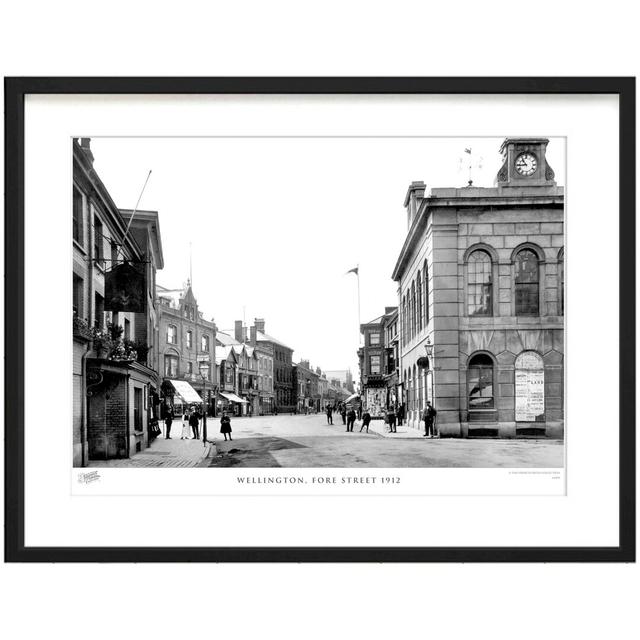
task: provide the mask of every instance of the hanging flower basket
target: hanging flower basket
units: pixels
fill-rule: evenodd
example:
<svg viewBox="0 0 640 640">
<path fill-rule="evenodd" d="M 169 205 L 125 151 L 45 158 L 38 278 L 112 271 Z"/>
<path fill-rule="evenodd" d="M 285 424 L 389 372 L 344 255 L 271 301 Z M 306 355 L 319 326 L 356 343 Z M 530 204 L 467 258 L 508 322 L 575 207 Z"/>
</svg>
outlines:
<svg viewBox="0 0 640 640">
<path fill-rule="evenodd" d="M 73 333 L 74 337 L 78 337 L 88 341 L 92 338 L 92 333 L 87 321 L 83 319 L 78 317 L 73 317 Z"/>
</svg>

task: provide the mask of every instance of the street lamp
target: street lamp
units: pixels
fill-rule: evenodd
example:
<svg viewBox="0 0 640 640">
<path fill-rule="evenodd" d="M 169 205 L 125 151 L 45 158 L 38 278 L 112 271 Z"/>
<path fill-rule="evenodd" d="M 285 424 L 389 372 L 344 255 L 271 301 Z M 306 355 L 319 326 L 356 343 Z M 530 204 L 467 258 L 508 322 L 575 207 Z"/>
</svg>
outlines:
<svg viewBox="0 0 640 640">
<path fill-rule="evenodd" d="M 434 349 L 435 345 L 432 345 L 428 337 L 425 345 L 425 349 L 429 362 L 429 369 L 426 373 L 425 386 L 425 395 L 427 396 L 427 400 L 430 396 L 431 401 L 435 403 L 435 399 L 433 393 L 433 375 L 434 367 L 432 357 L 433 359 Z"/>
<path fill-rule="evenodd" d="M 207 410 L 208 408 L 206 398 L 206 385 L 207 375 L 209 370 L 209 366 L 204 362 L 200 362 L 200 375 L 202 378 L 203 387 L 202 388 L 203 410 L 203 423 L 202 428 L 203 444 L 206 448 L 207 438 Z"/>
<path fill-rule="evenodd" d="M 428 358 L 430 359 L 433 357 L 434 349 L 435 345 L 431 344 L 430 340 L 428 337 L 427 340 L 425 344 L 425 350 Z"/>
</svg>

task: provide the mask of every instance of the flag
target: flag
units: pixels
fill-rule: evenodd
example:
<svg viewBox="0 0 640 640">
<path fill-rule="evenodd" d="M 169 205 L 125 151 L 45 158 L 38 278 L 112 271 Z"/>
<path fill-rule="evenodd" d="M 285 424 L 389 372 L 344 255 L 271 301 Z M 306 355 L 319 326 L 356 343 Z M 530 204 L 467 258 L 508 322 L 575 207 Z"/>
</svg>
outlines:
<svg viewBox="0 0 640 640">
<path fill-rule="evenodd" d="M 354 274 L 358 275 L 358 267 L 356 267 L 346 272 L 345 275 L 348 275 L 350 273 L 356 273 Z"/>
</svg>

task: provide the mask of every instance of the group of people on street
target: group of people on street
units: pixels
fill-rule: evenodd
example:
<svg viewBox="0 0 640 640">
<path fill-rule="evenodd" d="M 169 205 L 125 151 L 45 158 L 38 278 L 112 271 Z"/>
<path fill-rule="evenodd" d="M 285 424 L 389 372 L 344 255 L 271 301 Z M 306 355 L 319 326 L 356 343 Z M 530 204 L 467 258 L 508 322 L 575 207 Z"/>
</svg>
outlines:
<svg viewBox="0 0 640 640">
<path fill-rule="evenodd" d="M 200 421 L 203 417 L 202 413 L 196 406 L 186 407 L 182 417 L 182 426 L 181 439 L 200 439 Z M 171 430 L 173 422 L 175 418 L 175 409 L 172 405 L 167 411 L 165 418 L 165 439 L 171 439 Z M 190 430 L 192 434 L 190 437 Z"/>
<path fill-rule="evenodd" d="M 187 407 L 182 415 L 182 426 L 181 439 L 200 439 L 200 422 L 204 416 L 197 406 L 193 405 L 191 407 Z M 227 412 L 223 412 L 220 422 L 220 433 L 223 434 L 225 440 L 231 440 L 231 421 Z M 165 439 L 171 439 L 171 430 L 173 422 L 175 418 L 175 409 L 172 405 L 167 411 L 165 417 Z"/>
<path fill-rule="evenodd" d="M 363 421 L 360 430 L 361 433 L 364 428 L 368 434 L 370 424 L 372 417 L 368 410 L 363 411 L 361 403 L 358 405 L 357 410 L 351 405 L 348 409 L 346 403 L 340 402 L 336 406 L 328 404 L 325 410 L 327 418 L 327 424 L 333 425 L 333 414 L 336 410 L 341 416 L 347 432 L 352 432 L 356 419 Z M 388 426 L 388 433 L 397 433 L 397 426 L 402 426 L 404 419 L 404 405 L 398 405 L 397 407 L 392 405 L 384 414 L 384 421 Z M 420 420 L 425 422 L 425 430 L 424 437 L 437 437 L 436 428 L 436 420 L 437 412 L 429 400 L 426 405 Z"/>
</svg>

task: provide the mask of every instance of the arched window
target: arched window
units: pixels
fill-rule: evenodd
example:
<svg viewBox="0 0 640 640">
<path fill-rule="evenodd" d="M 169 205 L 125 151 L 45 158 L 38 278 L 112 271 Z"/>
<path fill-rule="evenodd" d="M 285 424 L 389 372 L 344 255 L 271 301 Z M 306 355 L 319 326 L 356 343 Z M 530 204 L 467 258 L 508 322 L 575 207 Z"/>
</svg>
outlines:
<svg viewBox="0 0 640 640">
<path fill-rule="evenodd" d="M 204 352 L 209 352 L 209 346 L 210 342 L 209 337 L 208 335 L 203 335 L 201 339 L 201 350 Z"/>
<path fill-rule="evenodd" d="M 413 405 L 413 409 L 415 410 L 417 409 L 418 393 L 418 381 L 416 367 L 414 364 L 413 369 L 412 381 L 413 381 L 412 387 L 413 391 L 412 395 Z"/>
<path fill-rule="evenodd" d="M 172 344 L 177 344 L 177 327 L 173 325 L 168 325 L 167 328 L 167 343 Z"/>
<path fill-rule="evenodd" d="M 427 262 L 425 259 L 423 266 L 424 290 L 424 325 L 426 329 L 429 321 L 429 281 Z"/>
<path fill-rule="evenodd" d="M 469 316 L 492 316 L 492 263 L 491 258 L 487 252 L 482 250 L 476 250 L 471 253 L 468 259 L 467 266 L 467 311 Z"/>
<path fill-rule="evenodd" d="M 192 333 L 191 331 L 187 331 L 186 336 L 186 347 L 189 349 L 193 348 L 192 347 Z"/>
<path fill-rule="evenodd" d="M 533 250 L 526 248 L 518 252 L 515 261 L 515 311 L 516 315 L 539 315 L 539 264 L 538 257 Z"/>
<path fill-rule="evenodd" d="M 416 301 L 415 280 L 411 287 L 411 320 L 410 339 L 414 338 L 416 334 Z"/>
<path fill-rule="evenodd" d="M 558 309 L 559 315 L 564 315 L 564 249 L 561 249 L 558 255 Z"/>
<path fill-rule="evenodd" d="M 417 331 L 419 332 L 422 330 L 423 324 L 424 311 L 423 306 L 423 299 L 422 280 L 420 271 L 418 271 L 416 283 L 417 301 Z"/>
<path fill-rule="evenodd" d="M 469 361 L 467 378 L 468 388 L 469 410 L 494 409 L 493 372 L 493 362 L 490 356 L 486 354 L 477 354 Z"/>
<path fill-rule="evenodd" d="M 403 346 L 406 344 L 406 295 L 402 295 L 401 314 L 401 342 Z"/>
<path fill-rule="evenodd" d="M 544 362 L 541 356 L 533 351 L 525 351 L 518 355 L 515 361 L 515 422 L 544 422 L 545 418 Z"/>
<path fill-rule="evenodd" d="M 408 344 L 410 337 L 409 333 L 410 321 L 409 304 L 410 298 L 409 289 L 405 296 L 405 311 L 404 315 L 405 321 L 405 333 L 404 331 L 405 340 L 404 338 L 405 345 Z"/>
</svg>

